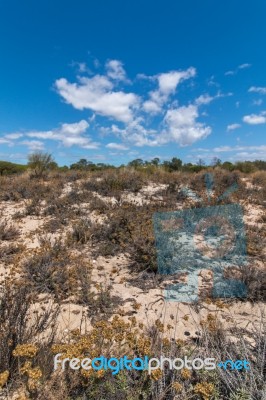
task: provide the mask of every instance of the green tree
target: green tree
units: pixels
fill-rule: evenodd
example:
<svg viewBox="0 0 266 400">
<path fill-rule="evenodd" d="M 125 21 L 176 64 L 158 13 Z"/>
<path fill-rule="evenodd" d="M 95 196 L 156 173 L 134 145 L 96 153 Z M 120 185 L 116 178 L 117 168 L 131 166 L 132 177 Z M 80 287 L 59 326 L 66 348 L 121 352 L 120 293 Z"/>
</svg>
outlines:
<svg viewBox="0 0 266 400">
<path fill-rule="evenodd" d="M 34 152 L 28 156 L 28 167 L 33 171 L 34 175 L 36 178 L 40 178 L 44 176 L 46 172 L 47 172 L 54 167 L 55 163 L 55 162 L 51 154 L 47 153 L 39 152 Z"/>
<path fill-rule="evenodd" d="M 234 168 L 234 164 L 228 161 L 226 161 L 222 164 L 222 168 L 227 170 L 229 171 L 233 171 L 235 167 Z"/>
<path fill-rule="evenodd" d="M 3 175 L 19 173 L 24 172 L 27 168 L 27 166 L 13 163 L 12 162 L 4 161 L 0 161 L 0 173 L 1 177 Z"/>
<path fill-rule="evenodd" d="M 244 173 L 250 173 L 256 171 L 256 168 L 253 162 L 249 161 L 245 161 L 241 162 L 237 162 L 236 165 L 236 169 Z"/>
<path fill-rule="evenodd" d="M 135 168 L 140 167 L 144 165 L 144 163 L 142 159 L 135 159 L 128 163 L 128 166 Z"/>
<path fill-rule="evenodd" d="M 173 157 L 171 161 L 164 161 L 163 165 L 165 168 L 166 169 L 171 172 L 172 171 L 176 171 L 181 170 L 182 166 L 182 160 L 175 157 Z"/>
<path fill-rule="evenodd" d="M 156 158 L 152 159 L 150 163 L 153 165 L 158 166 L 160 162 L 160 159 L 158 157 L 154 157 Z"/>
</svg>

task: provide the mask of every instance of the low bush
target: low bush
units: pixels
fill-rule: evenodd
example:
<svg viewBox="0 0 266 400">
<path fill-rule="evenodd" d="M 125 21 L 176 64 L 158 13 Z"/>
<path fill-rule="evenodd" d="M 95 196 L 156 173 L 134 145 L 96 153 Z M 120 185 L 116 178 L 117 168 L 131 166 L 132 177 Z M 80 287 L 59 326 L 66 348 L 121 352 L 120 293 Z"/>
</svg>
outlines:
<svg viewBox="0 0 266 400">
<path fill-rule="evenodd" d="M 15 239 L 20 235 L 20 231 L 13 225 L 8 223 L 7 220 L 2 220 L 4 221 L 0 222 L 0 240 L 5 241 L 10 241 Z"/>
</svg>

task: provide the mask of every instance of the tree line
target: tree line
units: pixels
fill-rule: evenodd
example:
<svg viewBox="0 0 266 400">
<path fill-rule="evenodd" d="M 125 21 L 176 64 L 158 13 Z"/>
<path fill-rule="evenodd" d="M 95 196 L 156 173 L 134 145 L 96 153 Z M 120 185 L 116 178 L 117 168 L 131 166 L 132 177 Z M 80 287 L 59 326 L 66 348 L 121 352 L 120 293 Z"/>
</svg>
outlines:
<svg viewBox="0 0 266 400">
<path fill-rule="evenodd" d="M 127 164 L 123 164 L 118 166 L 102 163 L 94 163 L 84 158 L 68 166 L 58 166 L 51 154 L 42 152 L 36 152 L 29 155 L 27 165 L 18 164 L 5 161 L 0 161 L 0 175 L 5 175 L 22 173 L 29 169 L 32 175 L 37 177 L 41 177 L 48 171 L 54 170 L 61 171 L 75 170 L 84 171 L 95 171 L 127 167 L 133 168 L 139 170 L 143 170 L 147 169 L 154 170 L 158 168 L 171 172 L 177 171 L 192 172 L 198 172 L 210 167 L 216 168 L 217 167 L 230 171 L 238 170 L 245 173 L 249 173 L 261 170 L 266 170 L 266 161 L 261 160 L 249 161 L 239 161 L 234 163 L 227 161 L 223 162 L 215 156 L 207 166 L 204 160 L 200 159 L 195 163 L 183 163 L 181 159 L 174 157 L 170 160 L 161 161 L 157 156 L 149 161 L 138 158 L 131 161 Z"/>
</svg>

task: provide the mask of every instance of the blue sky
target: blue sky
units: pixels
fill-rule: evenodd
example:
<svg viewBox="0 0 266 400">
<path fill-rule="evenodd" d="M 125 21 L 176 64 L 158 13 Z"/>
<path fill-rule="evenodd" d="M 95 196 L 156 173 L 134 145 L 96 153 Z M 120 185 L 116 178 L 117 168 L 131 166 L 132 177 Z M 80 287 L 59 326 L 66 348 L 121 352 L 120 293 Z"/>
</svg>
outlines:
<svg viewBox="0 0 266 400">
<path fill-rule="evenodd" d="M 0 0 L 0 159 L 25 163 L 29 153 L 36 150 L 50 151 L 60 165 L 73 163 L 82 158 L 97 162 L 120 164 L 136 158 L 150 159 L 156 156 L 163 160 L 176 156 L 187 162 L 195 162 L 202 157 L 207 163 L 214 157 L 232 161 L 243 160 L 266 159 L 266 26 L 265 22 L 266 4 L 264 0 L 247 1 L 179 0 L 130 1 L 46 0 Z"/>
</svg>

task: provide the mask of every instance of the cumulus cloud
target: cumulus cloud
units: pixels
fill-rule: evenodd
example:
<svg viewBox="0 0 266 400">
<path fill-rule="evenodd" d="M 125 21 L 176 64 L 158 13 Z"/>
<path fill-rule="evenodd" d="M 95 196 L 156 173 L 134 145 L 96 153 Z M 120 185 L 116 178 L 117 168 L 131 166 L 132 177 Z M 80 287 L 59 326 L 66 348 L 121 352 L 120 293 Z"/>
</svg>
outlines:
<svg viewBox="0 0 266 400">
<path fill-rule="evenodd" d="M 232 131 L 240 128 L 241 126 L 242 125 L 238 123 L 234 123 L 227 126 L 227 131 Z"/>
<path fill-rule="evenodd" d="M 106 63 L 107 75 L 109 78 L 120 81 L 128 81 L 126 75 L 126 73 L 120 60 L 110 60 Z"/>
<path fill-rule="evenodd" d="M 261 87 L 251 86 L 248 91 L 248 92 L 252 92 L 262 94 L 266 94 L 266 87 Z"/>
<path fill-rule="evenodd" d="M 98 148 L 98 143 L 94 142 L 87 136 L 85 134 L 89 126 L 88 122 L 84 120 L 78 121 L 80 122 L 69 124 L 65 123 L 61 125 L 61 127 L 56 129 L 45 131 L 35 131 L 27 132 L 25 135 L 32 138 L 36 138 L 46 140 L 55 140 L 62 144 L 62 145 L 66 147 L 70 147 L 76 145 L 85 149 L 93 149 Z"/>
<path fill-rule="evenodd" d="M 183 81 L 191 78 L 196 75 L 196 68 L 191 67 L 186 70 L 182 71 L 172 71 L 165 73 L 161 73 L 150 78 L 157 81 L 158 89 L 150 92 L 149 95 L 150 98 L 146 101 L 145 101 L 143 105 L 143 109 L 147 112 L 156 114 L 162 111 L 162 107 L 168 100 L 170 95 L 175 93 L 178 85 Z"/>
<path fill-rule="evenodd" d="M 200 106 L 209 104 L 214 99 L 225 96 L 219 92 L 214 96 L 204 94 L 195 99 L 193 104 L 186 106 L 179 106 L 175 96 L 179 85 L 184 81 L 195 77 L 197 70 L 193 67 L 182 70 L 174 70 L 150 76 L 142 74 L 137 75 L 138 79 L 147 80 L 147 84 L 152 86 L 150 90 L 140 96 L 132 91 L 128 92 L 121 88 L 122 83 L 129 83 L 123 64 L 118 60 L 108 60 L 105 65 L 105 72 L 91 77 L 82 77 L 78 76 L 76 82 L 69 82 L 66 78 L 56 79 L 55 86 L 57 91 L 64 100 L 75 108 L 81 110 L 87 109 L 94 113 L 94 120 L 99 115 L 112 120 L 111 127 L 109 123 L 101 125 L 94 121 L 98 126 L 98 131 L 118 137 L 122 142 L 122 144 L 111 142 L 105 146 L 111 149 L 121 150 L 128 149 L 129 145 L 140 146 L 159 146 L 171 142 L 175 142 L 182 146 L 189 145 L 208 136 L 211 132 L 211 128 L 198 120 Z M 74 142 L 82 147 L 86 146 L 84 135 L 77 137 L 69 135 L 65 138 L 64 139 L 58 130 L 44 133 L 52 137 L 59 137 L 65 146 L 71 146 Z M 155 116 L 157 129 L 155 131 L 153 123 Z"/>
<path fill-rule="evenodd" d="M 161 107 L 156 101 L 150 100 L 148 100 L 143 103 L 143 107 L 144 111 L 148 113 L 149 114 L 157 114 L 161 112 Z"/>
<path fill-rule="evenodd" d="M 139 118 L 129 123 L 125 128 L 121 128 L 116 125 L 112 125 L 110 131 L 124 141 L 133 144 L 138 147 L 145 146 L 158 146 L 161 142 L 161 135 L 157 131 L 153 129 L 149 129 L 145 128 L 142 124 L 142 120 Z"/>
<path fill-rule="evenodd" d="M 245 123 L 253 125 L 262 124 L 266 123 L 266 112 L 262 112 L 259 114 L 253 114 L 247 115 L 243 117 L 243 120 Z"/>
<path fill-rule="evenodd" d="M 128 122 L 133 119 L 133 109 L 137 107 L 139 103 L 139 97 L 133 93 L 126 93 L 122 91 L 113 91 L 113 83 L 104 76 L 97 75 L 91 78 L 79 78 L 79 83 L 69 83 L 66 79 L 62 78 L 56 81 L 56 87 L 59 93 L 67 103 L 72 105 L 75 108 L 80 110 L 89 109 L 101 115 L 114 118 L 119 121 Z"/>
<path fill-rule="evenodd" d="M 207 137 L 211 132 L 211 128 L 202 123 L 197 122 L 198 114 L 198 109 L 196 105 L 190 105 L 186 107 L 185 106 L 174 109 L 168 110 L 166 114 L 164 119 L 166 126 L 166 130 L 165 134 L 166 138 L 178 143 L 182 146 L 190 145 L 199 140 Z"/>
<path fill-rule="evenodd" d="M 196 69 L 192 67 L 191 67 L 184 71 L 173 71 L 166 73 L 162 73 L 157 76 L 159 84 L 159 90 L 162 94 L 166 95 L 170 95 L 170 94 L 175 92 L 177 85 L 183 80 L 185 80 L 194 77 L 196 74 Z"/>
</svg>

